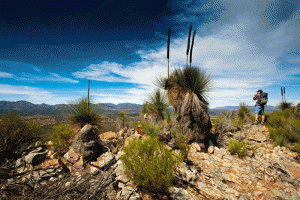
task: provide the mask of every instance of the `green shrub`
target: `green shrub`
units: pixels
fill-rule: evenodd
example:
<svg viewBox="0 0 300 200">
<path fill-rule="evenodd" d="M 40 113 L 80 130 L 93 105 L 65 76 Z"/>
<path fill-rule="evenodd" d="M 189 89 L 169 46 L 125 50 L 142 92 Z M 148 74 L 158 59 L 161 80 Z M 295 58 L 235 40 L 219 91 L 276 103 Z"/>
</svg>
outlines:
<svg viewBox="0 0 300 200">
<path fill-rule="evenodd" d="M 5 157 L 9 158 L 10 156 L 22 153 L 30 144 L 32 144 L 39 139 L 41 133 L 40 129 L 40 125 L 31 121 L 27 122 L 21 119 L 19 115 L 15 113 L 11 112 L 7 114 L 9 115 L 3 116 L 1 117 L 0 126 L 0 158 L 5 158 Z"/>
<path fill-rule="evenodd" d="M 154 124 L 149 122 L 141 121 L 143 122 L 139 122 L 135 124 L 141 126 L 141 128 L 143 132 L 144 133 L 149 136 L 154 137 L 158 136 L 158 135 L 160 132 L 163 126 L 163 124 L 162 123 L 158 123 Z"/>
<path fill-rule="evenodd" d="M 278 134 L 280 135 L 276 135 L 274 140 L 277 145 L 281 146 L 285 146 L 286 145 L 288 141 L 286 136 L 282 134 Z"/>
<path fill-rule="evenodd" d="M 296 142 L 294 147 L 293 150 L 297 152 L 299 155 L 300 153 L 300 141 L 298 142 Z"/>
<path fill-rule="evenodd" d="M 89 108 L 88 110 L 87 104 L 88 100 L 86 96 L 86 98 L 82 97 L 82 98 L 70 102 L 70 104 L 66 105 L 65 109 L 71 114 L 71 115 L 70 119 L 72 123 L 77 124 L 78 124 L 82 127 L 87 124 L 95 125 L 99 125 L 98 126 L 101 124 L 101 120 L 100 116 L 96 113 L 96 105 L 91 103 L 89 103 Z"/>
<path fill-rule="evenodd" d="M 165 118 L 167 123 L 171 124 L 173 120 L 174 116 L 174 112 L 169 109 L 166 109 L 164 113 L 164 118 Z"/>
<path fill-rule="evenodd" d="M 127 147 L 124 148 L 124 153 L 120 159 L 124 163 L 126 175 L 141 188 L 152 192 L 161 193 L 167 192 L 169 187 L 170 187 L 173 179 L 173 172 L 176 167 L 179 163 L 180 159 L 175 154 L 163 147 L 163 144 L 155 137 L 150 137 L 146 139 L 139 139 L 130 141 Z"/>
<path fill-rule="evenodd" d="M 53 128 L 53 132 L 51 136 L 50 135 L 50 139 L 53 143 L 53 146 L 56 153 L 58 153 L 58 155 L 62 155 L 66 152 L 68 151 L 69 146 L 70 146 L 72 141 L 71 140 L 74 136 L 74 134 L 72 130 L 70 125 L 64 124 L 60 123 L 62 124 L 55 125 Z"/>
<path fill-rule="evenodd" d="M 188 143 L 189 138 L 190 134 L 189 132 L 187 135 L 184 136 L 182 133 L 179 132 L 178 134 L 178 129 L 176 129 L 176 132 L 173 128 L 171 131 L 172 135 L 176 138 L 175 146 L 180 150 L 180 154 L 182 158 L 182 159 L 186 159 L 189 151 L 190 149 L 190 145 Z"/>
<path fill-rule="evenodd" d="M 239 108 L 237 114 L 239 119 L 243 121 L 245 118 L 245 114 L 250 112 L 250 108 L 247 106 L 245 102 L 243 102 L 239 104 Z"/>
<path fill-rule="evenodd" d="M 282 110 L 280 111 L 284 111 L 284 110 L 292 107 L 294 105 L 292 104 L 294 103 L 290 102 L 283 101 L 281 102 L 277 105 L 275 106 L 280 109 Z"/>
<path fill-rule="evenodd" d="M 246 156 L 247 156 L 246 150 L 247 152 L 248 147 L 247 143 L 243 142 L 240 142 L 236 140 L 231 139 L 229 142 L 228 146 L 229 150 L 231 153 L 232 154 L 236 154 L 241 158 L 245 157 Z"/>
</svg>

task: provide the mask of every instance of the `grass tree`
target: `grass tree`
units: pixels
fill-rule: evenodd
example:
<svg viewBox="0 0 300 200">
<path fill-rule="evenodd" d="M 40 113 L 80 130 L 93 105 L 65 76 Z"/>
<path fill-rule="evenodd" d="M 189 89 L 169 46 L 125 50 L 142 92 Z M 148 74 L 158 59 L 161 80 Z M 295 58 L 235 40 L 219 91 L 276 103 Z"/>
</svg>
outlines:
<svg viewBox="0 0 300 200">
<path fill-rule="evenodd" d="M 167 97 L 164 92 L 159 89 L 156 89 L 153 93 L 149 95 L 149 99 L 142 105 L 142 108 L 141 113 L 150 115 L 153 120 L 154 121 L 156 122 L 164 119 L 164 113 L 165 109 L 169 106 L 168 102 Z"/>
<path fill-rule="evenodd" d="M 211 78 L 203 71 L 196 67 L 190 67 L 192 68 L 177 69 L 172 73 L 169 79 L 165 78 L 161 78 L 157 79 L 157 85 L 161 88 L 167 90 L 168 99 L 175 109 L 176 113 L 176 118 L 182 128 L 183 132 L 188 133 L 190 132 L 190 141 L 201 141 L 208 138 L 209 133 L 212 126 L 208 112 L 208 103 L 206 94 L 211 88 L 210 84 Z"/>
<path fill-rule="evenodd" d="M 124 111 L 122 111 L 119 113 L 119 117 L 120 123 L 123 129 L 125 127 L 127 120 L 128 122 L 128 117 Z"/>
<path fill-rule="evenodd" d="M 96 125 L 100 125 L 100 117 L 96 112 L 96 105 L 91 103 L 90 102 L 91 102 L 87 97 L 83 97 L 69 102 L 69 104 L 67 104 L 65 108 L 70 114 L 70 119 L 71 123 L 80 125 L 80 127 L 82 127 L 87 124 Z M 89 100 L 89 104 L 88 103 Z"/>
<path fill-rule="evenodd" d="M 283 111 L 286 109 L 292 108 L 293 107 L 293 103 L 291 102 L 281 101 L 283 102 L 281 102 L 277 105 L 275 106 L 278 108 L 282 110 Z"/>
</svg>

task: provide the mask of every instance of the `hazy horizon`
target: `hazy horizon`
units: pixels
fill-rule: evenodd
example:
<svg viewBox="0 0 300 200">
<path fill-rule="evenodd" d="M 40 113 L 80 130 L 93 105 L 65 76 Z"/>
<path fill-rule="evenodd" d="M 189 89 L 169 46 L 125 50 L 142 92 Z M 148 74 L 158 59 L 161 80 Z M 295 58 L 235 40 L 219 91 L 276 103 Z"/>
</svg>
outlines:
<svg viewBox="0 0 300 200">
<path fill-rule="evenodd" d="M 275 1 L 271 0 L 261 1 L 241 0 L 167 1 L 70 1 L 3 1 L 0 19 L 1 30 L 0 41 L 0 100 L 11 101 L 25 100 L 37 104 L 44 103 L 50 105 L 63 104 L 87 95 L 88 78 L 91 80 L 90 96 L 97 103 L 131 103 L 142 104 L 156 87 L 154 83 L 156 77 L 167 77 L 167 42 L 168 28 L 171 27 L 170 59 L 170 73 L 176 68 L 185 68 L 188 34 L 190 25 L 197 31 L 193 51 L 193 65 L 211 75 L 213 90 L 207 93 L 210 108 L 229 106 L 238 106 L 242 101 L 251 106 L 255 104 L 252 98 L 260 88 L 269 94 L 269 105 L 276 106 L 282 100 L 280 87 L 286 87 L 286 101 L 296 104 L 300 102 L 299 82 L 300 74 L 300 1 Z"/>
</svg>

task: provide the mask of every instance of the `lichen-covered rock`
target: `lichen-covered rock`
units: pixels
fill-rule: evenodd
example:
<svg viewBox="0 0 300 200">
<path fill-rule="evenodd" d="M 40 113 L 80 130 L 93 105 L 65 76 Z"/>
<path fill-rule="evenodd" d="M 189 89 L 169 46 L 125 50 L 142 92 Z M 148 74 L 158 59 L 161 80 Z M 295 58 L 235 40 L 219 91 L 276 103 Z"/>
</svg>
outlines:
<svg viewBox="0 0 300 200">
<path fill-rule="evenodd" d="M 175 200 L 192 200 L 196 199 L 193 195 L 186 190 L 182 188 L 171 187 L 169 190 L 170 194 L 171 197 Z"/>
<path fill-rule="evenodd" d="M 24 161 L 28 164 L 34 166 L 39 164 L 45 160 L 46 158 L 46 154 L 48 153 L 44 152 L 41 152 L 43 153 L 31 153 L 27 155 L 24 157 Z"/>
</svg>

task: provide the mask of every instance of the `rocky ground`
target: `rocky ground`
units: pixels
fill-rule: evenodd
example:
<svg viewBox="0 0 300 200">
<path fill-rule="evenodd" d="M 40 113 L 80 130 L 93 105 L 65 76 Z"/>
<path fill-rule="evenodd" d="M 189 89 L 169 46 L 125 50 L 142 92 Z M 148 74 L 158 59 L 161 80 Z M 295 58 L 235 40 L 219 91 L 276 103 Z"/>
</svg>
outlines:
<svg viewBox="0 0 300 200">
<path fill-rule="evenodd" d="M 234 133 L 230 132 L 225 133 L 223 147 L 210 146 L 207 150 L 201 148 L 202 144 L 192 143 L 186 162 L 181 163 L 174 172 L 175 177 L 181 184 L 169 189 L 170 194 L 164 199 L 273 199 L 300 199 L 300 164 L 298 154 L 290 151 L 286 147 L 273 146 L 267 128 L 263 126 L 245 125 L 242 130 Z M 122 149 L 118 149 L 118 141 L 123 140 L 126 147 L 129 140 L 133 140 L 145 136 L 128 128 L 117 133 L 109 132 L 100 135 L 99 137 L 106 150 L 95 160 L 85 162 L 83 157 L 72 149 L 67 152 L 62 160 L 54 159 L 51 142 L 46 145 L 38 144 L 26 152 L 15 164 L 15 170 L 6 183 L 1 186 L 1 190 L 9 194 L 10 188 L 23 186 L 21 189 L 24 195 L 24 199 L 73 199 L 77 198 L 106 199 L 156 199 L 151 195 L 141 193 L 136 186 L 124 173 L 124 167 L 122 161 L 118 159 L 123 153 Z M 244 158 L 240 158 L 236 155 L 231 155 L 227 146 L 230 138 L 248 142 L 253 146 L 257 147 L 256 152 L 248 151 L 248 155 Z"/>
</svg>

